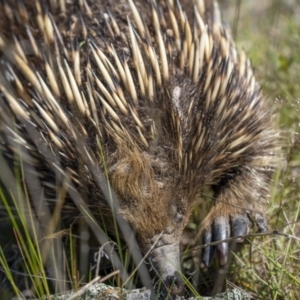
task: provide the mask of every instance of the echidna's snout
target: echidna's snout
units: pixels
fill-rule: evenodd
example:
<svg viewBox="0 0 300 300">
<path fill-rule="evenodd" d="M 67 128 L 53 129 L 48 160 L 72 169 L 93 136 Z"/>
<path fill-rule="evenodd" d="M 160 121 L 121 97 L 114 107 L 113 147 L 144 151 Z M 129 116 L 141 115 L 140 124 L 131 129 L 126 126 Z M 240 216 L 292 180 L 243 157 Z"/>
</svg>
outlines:
<svg viewBox="0 0 300 300">
<path fill-rule="evenodd" d="M 183 289 L 183 282 L 180 275 L 180 255 L 179 244 L 177 243 L 175 244 L 159 245 L 153 250 L 151 252 L 149 256 L 149 260 L 156 272 L 160 277 L 162 282 L 163 288 L 169 293 L 173 295 L 180 294 Z"/>
<path fill-rule="evenodd" d="M 164 280 L 164 284 L 166 288 L 170 294 L 175 295 L 180 294 L 183 290 L 183 282 L 179 273 L 177 272 L 176 272 L 171 276 L 166 276 L 168 277 Z"/>
</svg>

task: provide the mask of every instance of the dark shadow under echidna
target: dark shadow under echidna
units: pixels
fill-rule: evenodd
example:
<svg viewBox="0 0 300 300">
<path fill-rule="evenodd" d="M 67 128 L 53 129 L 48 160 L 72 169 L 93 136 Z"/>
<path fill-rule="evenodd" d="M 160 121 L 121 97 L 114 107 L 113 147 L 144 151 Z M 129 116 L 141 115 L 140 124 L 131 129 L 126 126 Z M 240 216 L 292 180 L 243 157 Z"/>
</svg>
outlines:
<svg viewBox="0 0 300 300">
<path fill-rule="evenodd" d="M 26 182 L 30 197 L 34 199 L 34 187 L 40 186 L 38 199 L 47 200 L 47 204 L 55 205 L 58 198 L 57 185 L 67 187 L 67 194 L 77 193 L 87 200 L 88 207 L 95 217 L 104 221 L 107 228 L 113 228 L 109 194 L 114 196 L 113 206 L 117 214 L 131 225 L 143 255 L 151 250 L 148 258 L 170 292 L 176 294 L 181 292 L 179 249 L 180 236 L 188 220 L 196 198 L 203 187 L 210 186 L 214 192 L 215 203 L 203 221 L 200 234 L 206 243 L 246 234 L 252 224 L 256 224 L 261 231 L 266 230 L 265 210 L 276 154 L 276 136 L 269 107 L 256 82 L 249 61 L 243 52 L 239 54 L 227 30 L 222 26 L 217 5 L 211 1 L 144 1 L 140 0 L 98 1 L 19 1 L 7 0 L 0 3 L 0 38 L 1 62 L 0 85 L 0 118 L 1 152 L 6 161 L 12 163 L 16 155 L 28 169 Z M 216 251 L 221 265 L 226 263 L 228 251 L 227 242 L 217 245 Z M 78 210 L 71 201 L 65 202 L 62 217 L 78 216 Z M 213 248 L 207 247 L 203 252 L 203 262 L 209 266 L 213 256 Z"/>
</svg>

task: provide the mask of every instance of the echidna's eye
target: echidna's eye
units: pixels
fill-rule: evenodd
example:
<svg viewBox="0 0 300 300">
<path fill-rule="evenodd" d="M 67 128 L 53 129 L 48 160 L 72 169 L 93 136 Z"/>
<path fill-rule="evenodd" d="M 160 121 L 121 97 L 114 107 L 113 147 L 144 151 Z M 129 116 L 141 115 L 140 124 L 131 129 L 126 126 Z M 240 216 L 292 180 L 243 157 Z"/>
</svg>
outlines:
<svg viewBox="0 0 300 300">
<path fill-rule="evenodd" d="M 183 219 L 183 214 L 179 212 L 177 212 L 175 216 L 175 222 L 180 223 Z"/>
<path fill-rule="evenodd" d="M 179 223 L 182 222 L 184 215 L 181 208 L 177 205 L 171 205 L 170 211 L 170 215 L 173 219 L 174 224 L 175 223 Z"/>
</svg>

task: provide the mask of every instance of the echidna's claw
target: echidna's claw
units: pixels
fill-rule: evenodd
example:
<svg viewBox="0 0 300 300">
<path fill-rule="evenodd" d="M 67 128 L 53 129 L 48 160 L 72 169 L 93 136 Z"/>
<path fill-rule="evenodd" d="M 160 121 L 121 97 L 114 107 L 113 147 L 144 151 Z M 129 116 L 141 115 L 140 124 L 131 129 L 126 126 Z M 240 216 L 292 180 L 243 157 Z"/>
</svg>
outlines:
<svg viewBox="0 0 300 300">
<path fill-rule="evenodd" d="M 246 235 L 249 230 L 250 221 L 246 215 L 239 214 L 231 217 L 231 221 L 227 218 L 223 216 L 219 216 L 213 221 L 213 225 L 209 227 L 204 231 L 203 236 L 203 243 L 208 244 L 228 239 L 232 236 L 234 237 Z M 202 262 L 208 267 L 212 262 L 215 251 L 216 250 L 217 257 L 221 266 L 227 264 L 229 247 L 228 242 L 224 241 L 215 246 L 215 245 L 204 247 L 202 254 Z M 258 226 L 261 231 L 267 227 L 263 219 L 257 219 Z M 235 240 L 236 243 L 242 243 L 245 241 L 242 237 Z"/>
<path fill-rule="evenodd" d="M 266 232 L 268 229 L 267 224 L 265 219 L 260 217 L 261 218 L 257 218 L 256 221 L 257 226 L 260 232 Z"/>
<path fill-rule="evenodd" d="M 242 216 L 237 216 L 232 218 L 232 234 L 234 237 L 238 236 L 242 236 L 247 234 L 248 232 L 248 227 L 249 221 L 246 217 Z M 242 243 L 244 240 L 244 238 L 239 238 L 235 240 L 238 243 Z"/>
<path fill-rule="evenodd" d="M 219 262 L 221 265 L 225 265 L 227 263 L 228 255 L 228 244 L 227 242 L 223 242 L 219 244 L 218 243 L 217 249 L 217 253 Z"/>
<path fill-rule="evenodd" d="M 228 222 L 225 217 L 221 216 L 215 219 L 214 224 L 214 231 L 213 237 L 214 241 L 220 241 L 228 238 L 229 236 L 229 226 Z M 228 255 L 228 246 L 227 242 L 223 242 L 217 245 L 217 254 L 220 264 L 222 265 L 226 264 Z"/>
<path fill-rule="evenodd" d="M 209 266 L 211 264 L 215 250 L 215 246 L 209 246 L 203 249 L 203 263 L 204 261 L 205 266 Z M 204 233 L 203 240 L 204 244 L 208 244 L 212 242 L 212 236 L 210 228 Z"/>
</svg>

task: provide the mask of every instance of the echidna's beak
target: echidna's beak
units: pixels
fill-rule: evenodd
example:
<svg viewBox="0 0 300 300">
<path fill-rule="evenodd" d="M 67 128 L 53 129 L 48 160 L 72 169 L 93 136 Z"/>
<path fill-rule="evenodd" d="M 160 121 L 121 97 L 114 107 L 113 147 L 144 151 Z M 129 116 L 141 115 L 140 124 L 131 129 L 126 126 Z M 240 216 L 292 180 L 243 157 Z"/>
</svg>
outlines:
<svg viewBox="0 0 300 300">
<path fill-rule="evenodd" d="M 180 255 L 179 244 L 164 245 L 157 247 L 150 252 L 149 259 L 153 267 L 160 276 L 162 280 L 163 284 L 165 288 L 169 293 L 173 295 L 180 294 L 183 289 L 183 282 L 180 275 Z"/>
</svg>

